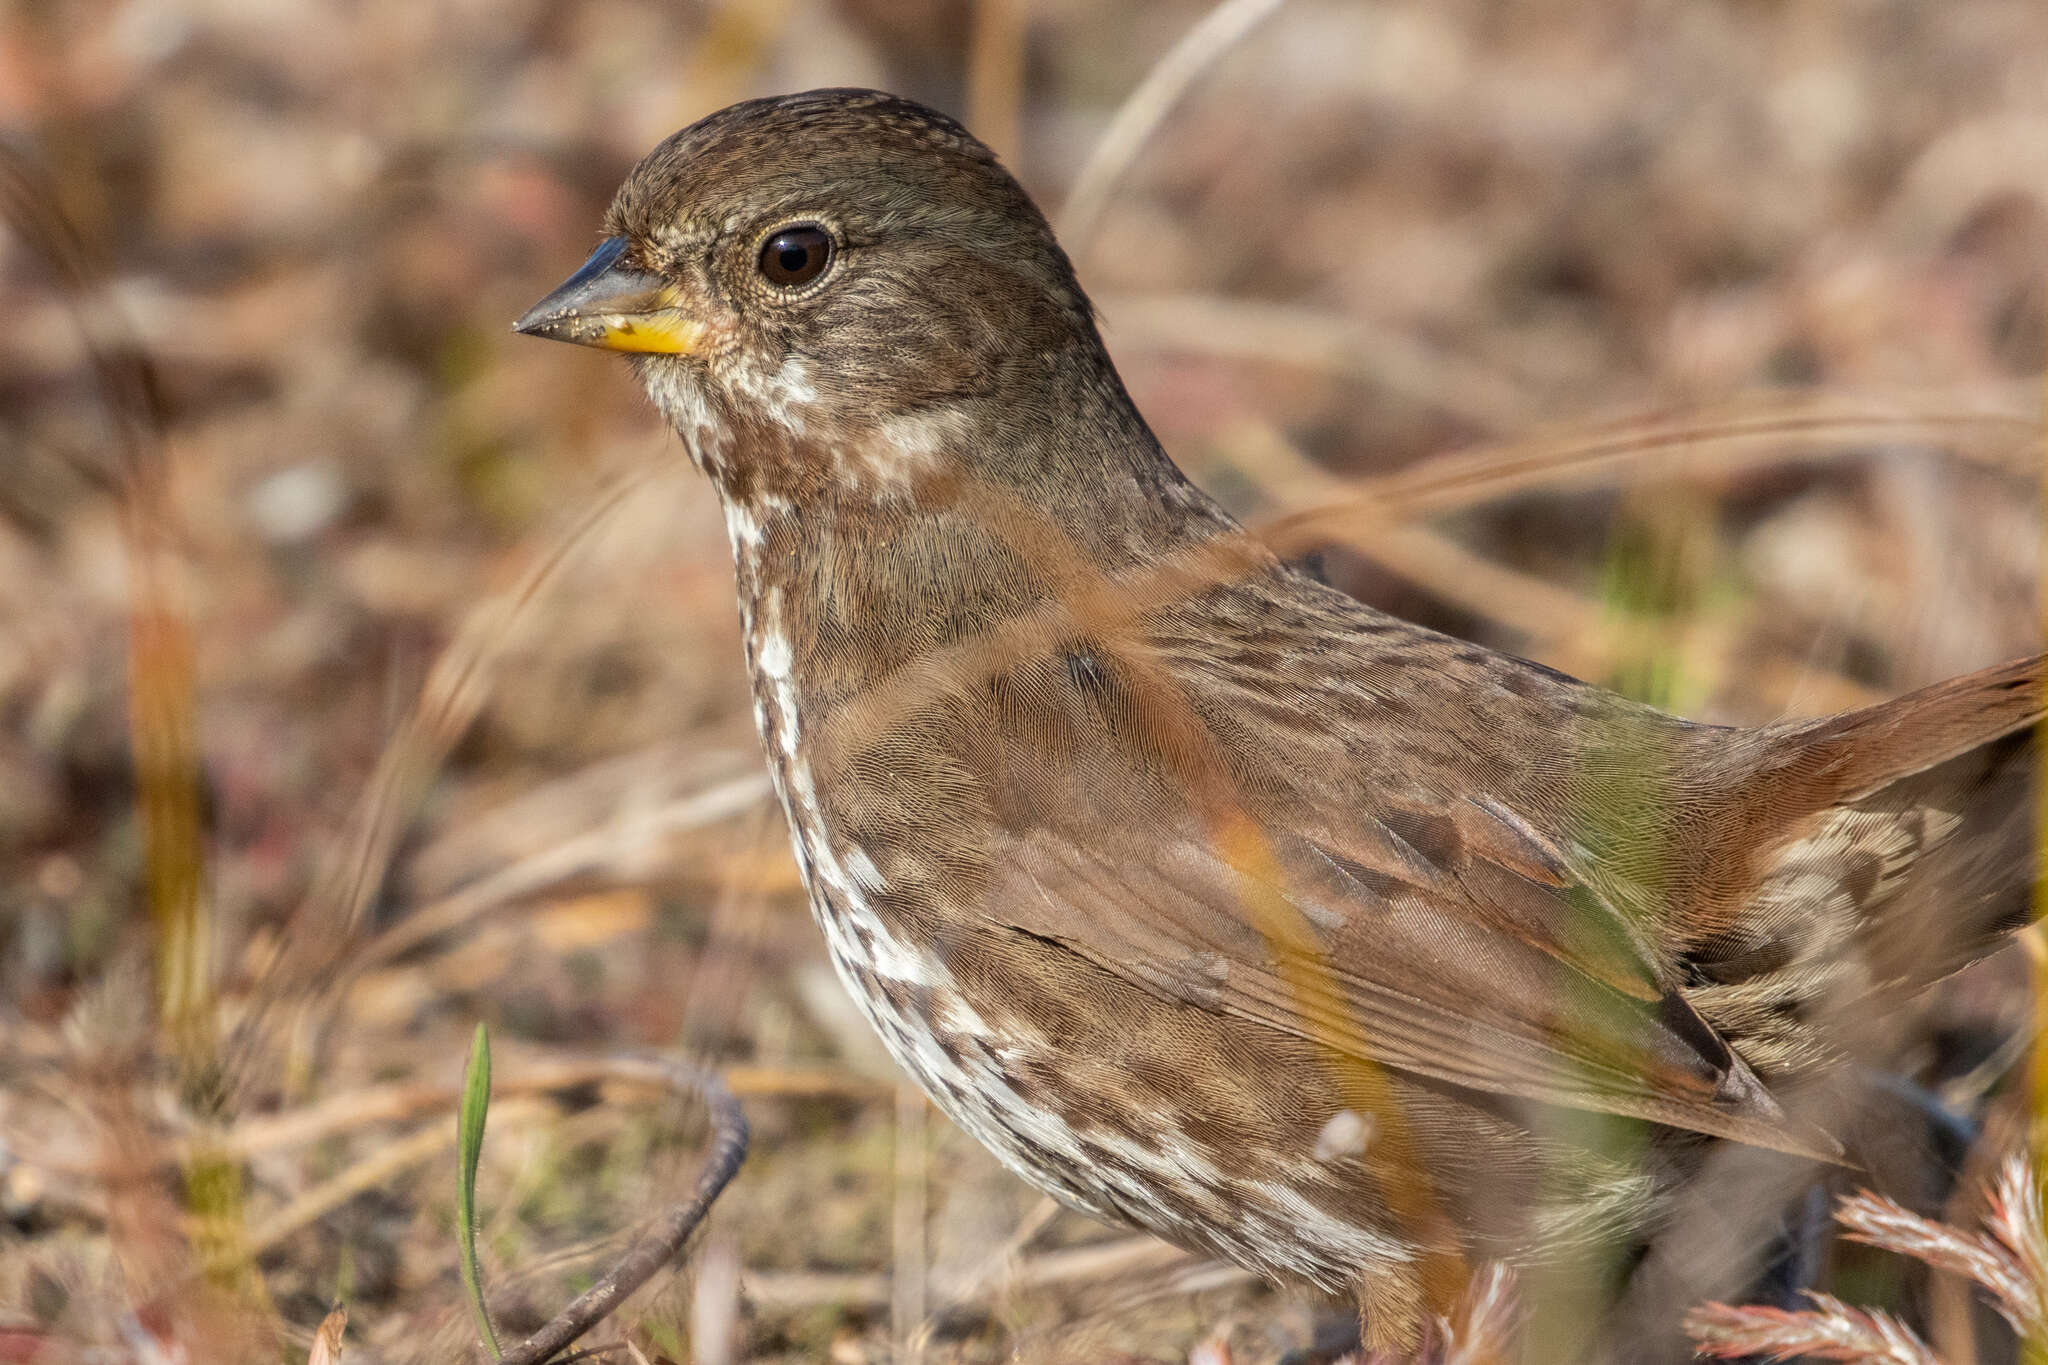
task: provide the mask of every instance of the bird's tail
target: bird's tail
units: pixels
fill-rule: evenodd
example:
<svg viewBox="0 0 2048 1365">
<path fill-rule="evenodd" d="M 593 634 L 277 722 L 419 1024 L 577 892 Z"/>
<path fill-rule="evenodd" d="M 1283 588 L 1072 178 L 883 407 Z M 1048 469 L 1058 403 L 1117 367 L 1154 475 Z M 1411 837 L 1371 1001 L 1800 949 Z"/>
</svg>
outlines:
<svg viewBox="0 0 2048 1365">
<path fill-rule="evenodd" d="M 2048 665 L 2036 655 L 1954 678 L 1877 705 L 1790 728 L 1781 737 L 1797 756 L 1788 768 L 1793 781 L 1808 788 L 1845 834 L 1845 875 L 1864 892 L 1865 954 L 1878 980 L 1929 982 L 1963 967 L 2032 919 L 2039 820 L 2033 791 L 2039 732 L 2048 698 Z"/>
</svg>

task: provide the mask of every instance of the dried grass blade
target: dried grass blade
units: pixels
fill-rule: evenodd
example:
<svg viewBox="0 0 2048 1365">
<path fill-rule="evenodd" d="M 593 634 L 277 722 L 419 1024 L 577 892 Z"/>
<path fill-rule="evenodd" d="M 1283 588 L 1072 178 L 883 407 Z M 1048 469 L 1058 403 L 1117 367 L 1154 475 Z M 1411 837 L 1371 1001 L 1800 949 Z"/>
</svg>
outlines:
<svg viewBox="0 0 2048 1365">
<path fill-rule="evenodd" d="M 1907 1327 L 1885 1312 L 1853 1308 L 1826 1294 L 1809 1294 L 1816 1307 L 1803 1311 L 1709 1303 L 1694 1309 L 1686 1318 L 1685 1329 L 1696 1343 L 1699 1356 L 1711 1359 L 1736 1359 L 1753 1356 L 1781 1362 L 1803 1356 L 1829 1361 L 1860 1362 L 1864 1365 L 1944 1365 Z"/>
<path fill-rule="evenodd" d="M 1891 1200 L 1865 1191 L 1841 1199 L 1836 1216 L 1852 1240 L 1916 1259 L 1933 1268 L 1964 1277 L 1990 1290 L 1999 1309 L 2022 1333 L 2026 1328 L 2009 1310 L 2010 1305 L 2027 1303 L 2038 1291 L 2027 1283 L 2021 1266 L 2011 1252 L 1984 1235 L 1967 1233 L 1912 1213 Z"/>
<path fill-rule="evenodd" d="M 1210 67 L 1281 6 L 1286 0 L 1222 0 L 1175 43 L 1124 101 L 1075 179 L 1060 218 L 1058 235 L 1071 255 L 1081 259 L 1119 182 L 1146 143 L 1188 90 Z"/>
<path fill-rule="evenodd" d="M 343 1353 L 343 1340 L 349 1313 L 344 1306 L 336 1305 L 325 1317 L 316 1332 L 314 1342 L 308 1357 L 307 1365 L 340 1365 Z"/>
</svg>

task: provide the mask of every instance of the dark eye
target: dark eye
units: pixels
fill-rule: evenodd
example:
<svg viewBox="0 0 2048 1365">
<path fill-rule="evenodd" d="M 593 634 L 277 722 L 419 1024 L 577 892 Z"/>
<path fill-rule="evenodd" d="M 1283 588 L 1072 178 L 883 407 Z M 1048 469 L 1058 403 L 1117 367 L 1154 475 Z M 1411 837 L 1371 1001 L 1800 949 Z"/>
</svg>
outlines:
<svg viewBox="0 0 2048 1365">
<path fill-rule="evenodd" d="M 818 277 L 829 261 L 832 249 L 832 238 L 823 228 L 807 225 L 785 229 L 772 236 L 763 247 L 759 262 L 762 273 L 773 284 L 786 287 L 802 285 Z"/>
</svg>

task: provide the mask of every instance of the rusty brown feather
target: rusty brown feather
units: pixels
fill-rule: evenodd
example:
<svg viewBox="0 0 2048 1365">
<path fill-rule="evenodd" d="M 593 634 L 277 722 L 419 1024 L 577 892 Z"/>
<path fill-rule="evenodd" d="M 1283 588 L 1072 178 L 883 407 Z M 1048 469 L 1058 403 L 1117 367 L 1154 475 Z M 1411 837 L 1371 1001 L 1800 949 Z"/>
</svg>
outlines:
<svg viewBox="0 0 2048 1365">
<path fill-rule="evenodd" d="M 1851 1048 L 1827 1022 L 1878 997 L 1916 990 L 1984 953 L 2026 916 L 2028 729 L 2041 716 L 2042 661 L 2010 663 L 1844 716 L 1750 730 L 1699 725 L 1370 609 L 1278 561 L 1180 474 L 1127 398 L 1067 260 L 1033 203 L 986 149 L 944 115 L 874 92 L 826 91 L 736 105 L 674 135 L 619 190 L 591 264 L 520 322 L 521 330 L 633 352 L 647 389 L 717 488 L 728 517 L 761 733 L 815 912 L 841 976 L 892 1052 L 942 1109 L 1026 1179 L 1076 1207 L 1277 1276 L 1362 1295 L 1373 1340 L 1406 1344 L 1473 1255 L 1528 1259 L 1647 1226 L 1705 1136 L 1830 1162 L 1843 1148 L 1788 1096 L 1841 1070 Z M 1612 1115 L 1648 1135 L 1633 1157 L 1582 1139 L 1557 1114 Z"/>
</svg>

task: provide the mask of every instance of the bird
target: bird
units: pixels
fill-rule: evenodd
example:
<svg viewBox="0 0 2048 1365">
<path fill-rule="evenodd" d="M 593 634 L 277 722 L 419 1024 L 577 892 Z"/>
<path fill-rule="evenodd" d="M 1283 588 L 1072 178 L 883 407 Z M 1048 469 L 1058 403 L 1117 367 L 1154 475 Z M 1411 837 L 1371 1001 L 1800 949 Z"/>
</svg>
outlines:
<svg viewBox="0 0 2048 1365">
<path fill-rule="evenodd" d="M 808 898 L 839 977 L 896 1061 L 949 1117 L 1027 1181 L 1075 1210 L 1358 1303 L 1368 1345 L 1411 1350 L 1484 1260 L 1530 1265 L 1654 1227 L 1703 1154 L 1732 1144 L 1827 1167 L 1852 1160 L 1825 1109 L 1799 1103 L 1854 1069 L 1859 1022 L 1990 952 L 2029 918 L 2031 728 L 2043 715 L 2043 658 L 2023 658 L 1840 715 L 1740 729 L 1682 720 L 1548 668 L 1374 610 L 1275 554 L 1180 472 L 1139 413 L 1104 348 L 1092 306 L 1040 209 L 991 151 L 949 116 L 884 92 L 830 89 L 739 102 L 654 147 L 622 183 L 588 262 L 516 323 L 517 332 L 622 352 L 723 505 L 756 720 Z"/>
</svg>

